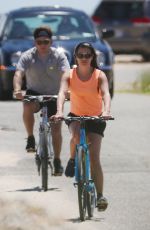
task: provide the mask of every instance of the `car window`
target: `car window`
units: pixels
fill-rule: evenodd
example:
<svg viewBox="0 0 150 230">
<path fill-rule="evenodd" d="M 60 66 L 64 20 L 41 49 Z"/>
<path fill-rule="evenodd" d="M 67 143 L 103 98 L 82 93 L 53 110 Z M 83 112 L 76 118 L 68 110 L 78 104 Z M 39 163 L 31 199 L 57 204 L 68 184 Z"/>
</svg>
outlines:
<svg viewBox="0 0 150 230">
<path fill-rule="evenodd" d="M 98 16 L 104 20 L 109 20 L 113 19 L 120 20 L 126 20 L 130 19 L 134 17 L 142 17 L 143 15 L 143 3 L 138 1 L 137 2 L 133 2 L 121 1 L 120 2 L 116 1 L 103 1 L 99 6 L 96 11 L 95 10 L 94 16 Z"/>
<path fill-rule="evenodd" d="M 146 9 L 145 9 L 148 16 L 150 16 L 150 1 L 148 1 L 146 5 Z"/>
<path fill-rule="evenodd" d="M 87 19 L 89 18 L 85 18 L 84 15 L 79 17 L 77 15 L 65 14 L 67 15 L 61 14 L 57 14 L 53 12 L 52 14 L 45 14 L 31 15 L 23 17 L 24 16 L 21 17 L 11 18 L 8 23 L 5 30 L 5 36 L 6 34 L 8 38 L 15 38 L 28 36 L 32 36 L 35 28 L 40 26 L 43 25 L 50 26 L 53 32 L 54 36 L 67 36 L 67 38 L 73 38 L 73 39 L 77 38 L 95 37 L 95 35 L 92 23 Z"/>
<path fill-rule="evenodd" d="M 6 16 L 2 14 L 0 14 L 0 36 L 2 32 L 2 30 L 3 30 L 6 19 Z"/>
</svg>

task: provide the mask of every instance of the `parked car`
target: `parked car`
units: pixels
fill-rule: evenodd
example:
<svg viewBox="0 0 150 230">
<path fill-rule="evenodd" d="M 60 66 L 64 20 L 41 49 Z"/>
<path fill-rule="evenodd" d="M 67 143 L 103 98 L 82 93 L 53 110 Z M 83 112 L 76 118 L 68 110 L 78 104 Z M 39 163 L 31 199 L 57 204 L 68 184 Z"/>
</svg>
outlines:
<svg viewBox="0 0 150 230">
<path fill-rule="evenodd" d="M 76 10 L 71 8 L 57 7 L 27 7 L 25 8 L 21 8 L 0 16 L 0 99 L 7 99 L 12 98 L 13 86 L 13 79 L 15 68 L 21 53 L 34 46 L 33 33 L 35 28 L 41 25 L 45 25 L 50 26 L 54 34 L 53 39 L 53 46 L 65 53 L 68 59 L 71 66 L 74 64 L 73 53 L 74 48 L 79 42 L 84 41 L 91 42 L 95 48 L 97 53 L 97 57 L 99 68 L 103 70 L 106 74 L 109 82 L 109 88 L 112 97 L 114 92 L 113 74 L 113 70 L 114 54 L 110 46 L 105 40 L 101 39 L 95 29 L 92 21 L 88 15 L 82 11 Z M 109 36 L 109 31 L 105 31 L 102 36 L 106 37 Z"/>
<path fill-rule="evenodd" d="M 92 16 L 93 21 L 97 24 L 97 28 L 100 34 L 103 28 L 110 29 L 114 29 L 114 36 L 111 38 L 106 39 L 110 44 L 116 54 L 120 53 L 121 54 L 138 54 L 142 55 L 145 61 L 149 61 L 150 59 L 150 4 L 150 0 L 102 0 L 96 8 Z"/>
</svg>

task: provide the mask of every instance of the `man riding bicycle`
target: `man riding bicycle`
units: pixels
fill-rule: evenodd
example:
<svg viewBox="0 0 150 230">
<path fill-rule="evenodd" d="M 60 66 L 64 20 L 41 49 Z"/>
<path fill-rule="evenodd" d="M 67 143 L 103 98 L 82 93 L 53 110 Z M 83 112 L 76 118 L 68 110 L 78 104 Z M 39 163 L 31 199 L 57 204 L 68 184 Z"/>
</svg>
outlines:
<svg viewBox="0 0 150 230">
<path fill-rule="evenodd" d="M 32 48 L 23 53 L 17 65 L 16 71 L 14 77 L 14 94 L 17 99 L 23 99 L 23 95 L 21 90 L 23 78 L 25 75 L 26 79 L 26 88 L 27 86 L 26 95 L 57 95 L 59 90 L 60 85 L 60 81 L 63 76 L 68 76 L 70 67 L 68 61 L 66 57 L 62 52 L 58 52 L 56 48 L 51 47 L 52 43 L 52 32 L 50 28 L 42 26 L 43 27 L 36 28 L 34 32 L 35 47 Z M 38 104 L 34 102 L 28 103 L 23 103 L 23 119 L 26 130 L 28 135 L 26 148 L 27 152 L 35 152 L 35 140 L 33 132 L 34 130 L 34 113 L 38 112 L 40 108 Z M 52 140 L 55 158 L 54 157 L 54 161 L 55 175 L 61 175 L 63 172 L 63 168 L 61 164 L 60 155 L 62 143 L 61 128 L 61 122 L 52 125 Z M 56 102 L 52 101 L 49 107 L 49 117 L 56 113 L 57 109 Z"/>
</svg>

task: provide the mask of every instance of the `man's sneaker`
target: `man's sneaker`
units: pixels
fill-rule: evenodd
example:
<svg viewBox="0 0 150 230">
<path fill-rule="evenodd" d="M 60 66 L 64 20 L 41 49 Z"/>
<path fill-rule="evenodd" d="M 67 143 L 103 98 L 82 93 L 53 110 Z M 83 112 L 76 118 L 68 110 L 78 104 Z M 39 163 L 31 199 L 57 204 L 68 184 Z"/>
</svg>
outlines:
<svg viewBox="0 0 150 230">
<path fill-rule="evenodd" d="M 69 159 L 65 172 L 66 177 L 74 177 L 75 171 L 75 160 L 73 159 Z"/>
<path fill-rule="evenodd" d="M 97 205 L 98 211 L 105 211 L 106 207 L 107 209 L 108 203 L 108 202 L 106 198 L 101 195 L 97 197 Z"/>
<path fill-rule="evenodd" d="M 27 152 L 35 152 L 36 151 L 35 146 L 35 139 L 33 135 L 31 137 L 30 135 L 27 139 L 27 143 L 26 148 Z"/>
<path fill-rule="evenodd" d="M 61 164 L 61 160 L 59 158 L 55 158 L 53 164 L 54 162 L 54 176 L 61 176 L 63 173 L 63 168 Z"/>
</svg>

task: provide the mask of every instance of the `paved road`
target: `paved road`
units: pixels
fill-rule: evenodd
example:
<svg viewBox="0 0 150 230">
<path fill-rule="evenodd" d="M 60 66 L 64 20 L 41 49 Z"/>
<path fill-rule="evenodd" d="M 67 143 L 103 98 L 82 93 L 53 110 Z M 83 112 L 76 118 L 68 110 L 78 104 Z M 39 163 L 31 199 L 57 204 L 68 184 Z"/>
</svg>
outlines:
<svg viewBox="0 0 150 230">
<path fill-rule="evenodd" d="M 108 198 L 110 204 L 108 210 L 104 213 L 98 213 L 96 210 L 94 219 L 83 223 L 79 223 L 76 190 L 73 186 L 73 180 L 64 177 L 58 178 L 50 178 L 49 190 L 46 194 L 39 191 L 40 179 L 37 175 L 32 155 L 26 154 L 24 150 L 25 140 L 25 135 L 21 121 L 21 103 L 17 102 L 0 102 L 1 111 L 0 118 L 0 154 L 1 158 L 0 165 L 0 201 L 2 210 L 0 218 L 1 228 L 2 229 L 16 229 L 18 225 L 20 229 L 41 229 L 48 230 L 50 225 L 52 229 L 87 229 L 122 230 L 142 230 L 140 229 L 149 230 L 150 225 L 149 222 L 150 215 L 149 211 L 150 205 L 149 199 L 150 189 L 150 158 L 149 151 L 150 147 L 149 136 L 150 125 L 149 121 L 150 113 L 150 101 L 148 96 L 133 95 L 127 94 L 116 94 L 112 104 L 113 113 L 117 120 L 108 123 L 108 125 L 103 142 L 102 151 L 102 160 L 105 176 L 105 194 Z M 68 156 L 68 146 L 67 139 L 68 131 L 64 125 L 64 141 L 62 153 L 62 161 L 65 166 Z M 66 104 L 66 112 L 68 109 L 68 104 Z"/>
<path fill-rule="evenodd" d="M 0 164 L 0 205 L 1 209 L 0 222 L 0 229 L 5 230 L 24 230 L 28 229 L 37 230 L 58 230 L 56 229 L 66 230 L 74 229 L 81 230 L 95 230 L 99 229 L 108 230 L 150 230 L 150 204 L 149 200 L 150 188 L 150 144 L 149 140 L 150 134 L 150 97 L 146 96 L 129 94 L 122 94 L 116 93 L 112 103 L 112 112 L 116 119 L 108 123 L 102 147 L 102 161 L 105 178 L 105 195 L 109 201 L 109 208 L 103 213 L 98 213 L 96 209 L 94 218 L 83 223 L 80 223 L 78 216 L 77 195 L 76 190 L 73 185 L 73 179 L 68 179 L 64 176 L 50 178 L 49 189 L 46 193 L 40 191 L 40 178 L 37 174 L 34 162 L 34 155 L 26 153 L 24 149 L 25 145 L 26 137 L 21 119 L 22 104 L 19 102 L 0 102 Z M 62 160 L 64 167 L 68 159 L 69 150 L 68 147 L 68 131 L 65 125 L 63 127 L 64 139 L 62 153 Z M 69 103 L 66 103 L 65 108 L 66 114 L 69 110 Z M 37 134 L 37 125 L 35 132 Z"/>
</svg>

